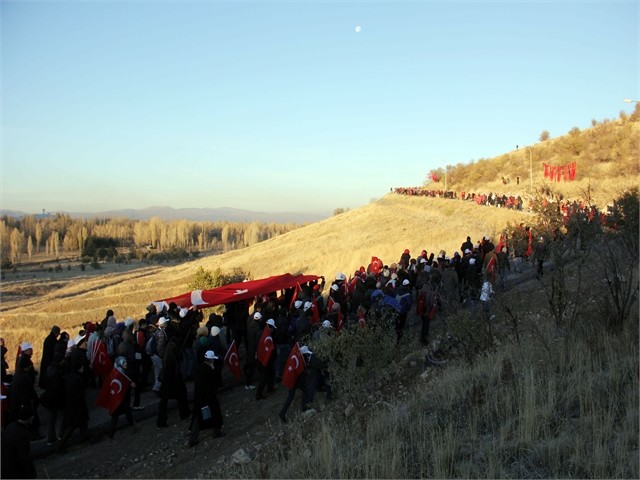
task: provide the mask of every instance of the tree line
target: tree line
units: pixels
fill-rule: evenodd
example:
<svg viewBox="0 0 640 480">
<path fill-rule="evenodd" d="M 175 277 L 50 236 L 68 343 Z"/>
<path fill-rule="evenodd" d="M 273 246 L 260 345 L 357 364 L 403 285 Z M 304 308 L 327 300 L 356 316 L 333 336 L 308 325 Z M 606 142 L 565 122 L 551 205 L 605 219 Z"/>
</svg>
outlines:
<svg viewBox="0 0 640 480">
<path fill-rule="evenodd" d="M 174 249 L 180 249 L 186 251 L 223 251 L 246 247 L 298 228 L 299 224 L 289 223 L 285 224 L 257 222 L 197 221 L 181 220 L 165 221 L 157 217 L 146 220 L 134 220 L 123 218 L 96 218 L 84 219 L 72 218 L 67 214 L 58 213 L 45 216 L 28 215 L 20 218 L 5 215 L 0 218 L 0 240 L 3 267 L 19 263 L 27 257 L 30 261 L 35 254 L 43 253 L 47 256 L 57 258 L 63 253 L 72 254 L 85 251 L 88 243 L 94 244 L 96 239 L 111 239 L 114 243 L 108 245 L 112 248 L 144 249 L 154 251 L 164 251 Z"/>
</svg>

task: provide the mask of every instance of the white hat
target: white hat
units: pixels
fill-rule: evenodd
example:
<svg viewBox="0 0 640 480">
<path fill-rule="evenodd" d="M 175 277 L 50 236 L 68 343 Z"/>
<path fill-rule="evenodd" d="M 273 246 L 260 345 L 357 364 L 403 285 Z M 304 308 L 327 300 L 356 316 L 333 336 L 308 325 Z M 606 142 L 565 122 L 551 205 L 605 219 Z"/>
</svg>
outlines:
<svg viewBox="0 0 640 480">
<path fill-rule="evenodd" d="M 410 281 L 407 279 L 403 280 L 403 281 L 402 285 L 406 285 L 405 286 L 410 284 Z"/>
<path fill-rule="evenodd" d="M 275 324 L 275 323 L 274 319 L 271 318 L 266 321 L 266 324 L 271 326 L 275 328 L 277 328 Z"/>
<path fill-rule="evenodd" d="M 346 280 L 346 276 L 341 272 L 339 272 L 336 276 L 336 280 L 341 281 Z"/>
<path fill-rule="evenodd" d="M 471 251 L 470 249 L 465 249 L 464 254 L 468 254 L 472 252 Z"/>
<path fill-rule="evenodd" d="M 179 316 L 182 318 L 186 317 L 187 313 L 188 313 L 188 309 L 186 308 L 181 308 L 179 312 Z"/>
<path fill-rule="evenodd" d="M 471 258 L 469 261 L 470 266 L 471 265 L 475 265 L 476 261 L 476 259 L 475 258 Z"/>
<path fill-rule="evenodd" d="M 124 321 L 125 326 L 128 327 L 132 326 L 134 324 L 134 320 L 130 317 L 127 317 Z"/>
<path fill-rule="evenodd" d="M 313 306 L 312 302 L 306 301 L 308 302 L 305 302 L 303 307 L 303 311 L 307 311 L 308 310 Z"/>
<path fill-rule="evenodd" d="M 328 320 L 324 320 L 322 323 L 322 327 L 327 328 L 331 328 L 331 322 Z"/>
<path fill-rule="evenodd" d="M 259 312 L 255 312 L 254 315 L 254 320 L 258 320 L 262 319 L 262 314 Z"/>
<path fill-rule="evenodd" d="M 294 303 L 294 307 L 298 309 L 302 307 L 303 303 L 301 300 L 296 300 Z"/>
<path fill-rule="evenodd" d="M 308 347 L 309 346 L 303 345 L 304 346 L 300 347 L 300 352 L 303 354 L 310 354 L 312 353 Z"/>
<path fill-rule="evenodd" d="M 169 322 L 169 319 L 165 317 L 160 317 L 158 320 L 158 325 L 163 325 Z"/>
<path fill-rule="evenodd" d="M 211 329 L 210 335 L 213 337 L 218 336 L 220 332 L 220 328 L 216 326 L 212 326 Z"/>
<path fill-rule="evenodd" d="M 30 342 L 26 341 L 21 344 L 21 350 L 24 351 L 29 349 L 33 349 L 33 348 Z"/>
<path fill-rule="evenodd" d="M 334 291 L 338 291 L 339 288 L 337 284 L 336 285 L 335 283 L 331 285 L 331 289 Z"/>
<path fill-rule="evenodd" d="M 209 350 L 205 352 L 204 357 L 205 359 L 212 360 L 217 360 L 218 358 L 212 350 Z M 213 327 L 216 328 L 218 327 Z"/>
</svg>

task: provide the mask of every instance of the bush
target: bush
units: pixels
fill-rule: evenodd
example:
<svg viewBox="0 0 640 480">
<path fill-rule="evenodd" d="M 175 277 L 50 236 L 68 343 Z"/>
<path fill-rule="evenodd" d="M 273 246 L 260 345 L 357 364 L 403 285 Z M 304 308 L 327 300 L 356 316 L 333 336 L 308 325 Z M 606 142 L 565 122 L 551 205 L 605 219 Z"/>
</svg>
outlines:
<svg viewBox="0 0 640 480">
<path fill-rule="evenodd" d="M 392 371 L 388 368 L 393 362 L 397 354 L 396 345 L 396 335 L 394 327 L 395 314 L 389 310 L 385 312 L 368 312 L 366 327 L 361 327 L 356 324 L 344 327 L 341 332 L 322 336 L 317 340 L 311 341 L 309 347 L 318 357 L 326 361 L 332 390 L 345 400 L 357 406 L 361 405 L 367 401 L 368 396 L 363 393 L 377 388 L 377 383 L 385 378 Z"/>
</svg>

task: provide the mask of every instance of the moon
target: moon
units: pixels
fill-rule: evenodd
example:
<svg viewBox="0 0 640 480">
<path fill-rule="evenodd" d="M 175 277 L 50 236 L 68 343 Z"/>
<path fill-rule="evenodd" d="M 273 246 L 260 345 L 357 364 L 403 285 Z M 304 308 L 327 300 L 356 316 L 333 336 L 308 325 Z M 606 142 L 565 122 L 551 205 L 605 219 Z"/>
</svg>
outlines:
<svg viewBox="0 0 640 480">
<path fill-rule="evenodd" d="M 273 344 L 273 340 L 271 336 L 267 336 L 264 341 L 265 347 L 266 350 L 267 348 L 266 346 L 268 342 L 272 342 L 270 343 Z"/>
<path fill-rule="evenodd" d="M 295 360 L 296 364 L 294 368 L 294 370 L 297 370 L 299 366 L 299 360 L 297 355 L 292 356 L 293 360 Z"/>
<path fill-rule="evenodd" d="M 362 29 L 363 28 L 359 25 L 358 24 L 355 28 L 355 32 L 358 33 L 360 33 Z"/>
<path fill-rule="evenodd" d="M 113 395 L 114 394 L 119 393 L 122 391 L 122 383 L 117 379 L 113 379 L 110 384 L 110 385 L 117 384 L 119 388 L 117 392 L 116 392 L 112 390 Z"/>
</svg>

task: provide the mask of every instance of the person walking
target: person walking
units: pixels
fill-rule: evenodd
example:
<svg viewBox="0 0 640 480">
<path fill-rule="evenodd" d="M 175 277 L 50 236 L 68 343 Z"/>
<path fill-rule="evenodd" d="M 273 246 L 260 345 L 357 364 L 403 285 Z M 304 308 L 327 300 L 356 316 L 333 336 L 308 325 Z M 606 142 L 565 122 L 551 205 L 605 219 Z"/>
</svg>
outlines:
<svg viewBox="0 0 640 480">
<path fill-rule="evenodd" d="M 177 399 L 181 421 L 192 415 L 188 405 L 187 389 L 180 368 L 180 353 L 178 345 L 178 341 L 176 337 L 171 337 L 167 343 L 162 365 L 162 381 L 160 391 L 160 401 L 157 420 L 157 427 L 162 428 L 167 427 L 167 408 L 169 399 Z"/>
<path fill-rule="evenodd" d="M 2 461 L 0 462 L 1 478 L 23 478 L 25 479 L 37 477 L 36 469 L 31 455 L 29 426 L 33 419 L 33 411 L 31 407 L 27 406 L 22 406 L 17 415 L 17 421 L 11 423 L 2 431 L 1 440 L 1 451 Z"/>
<path fill-rule="evenodd" d="M 111 415 L 110 427 L 108 435 L 110 439 L 113 439 L 116 429 L 119 417 L 124 414 L 129 425 L 133 427 L 133 433 L 137 432 L 137 427 L 134 422 L 131 404 L 131 388 L 136 389 L 136 384 L 131 382 L 130 387 L 126 389 L 126 393 L 124 395 L 121 402 Z M 118 370 L 123 375 L 128 377 L 128 359 L 124 356 L 121 355 L 115 358 L 114 368 Z"/>
<path fill-rule="evenodd" d="M 199 431 L 209 428 L 214 428 L 214 437 L 219 437 L 225 435 L 221 431 L 224 422 L 220 406 L 218 401 L 217 392 L 219 385 L 217 376 L 215 373 L 215 361 L 219 358 L 212 349 L 205 352 L 203 362 L 197 365 L 194 374 L 194 387 L 193 408 L 191 424 L 191 432 L 188 445 L 192 447 L 198 444 Z"/>
<path fill-rule="evenodd" d="M 40 367 L 40 375 L 38 384 L 41 389 L 46 389 L 47 368 L 53 362 L 54 348 L 61 331 L 59 327 L 54 325 L 51 329 L 50 334 L 45 339 L 43 343 L 42 355 Z"/>
</svg>

